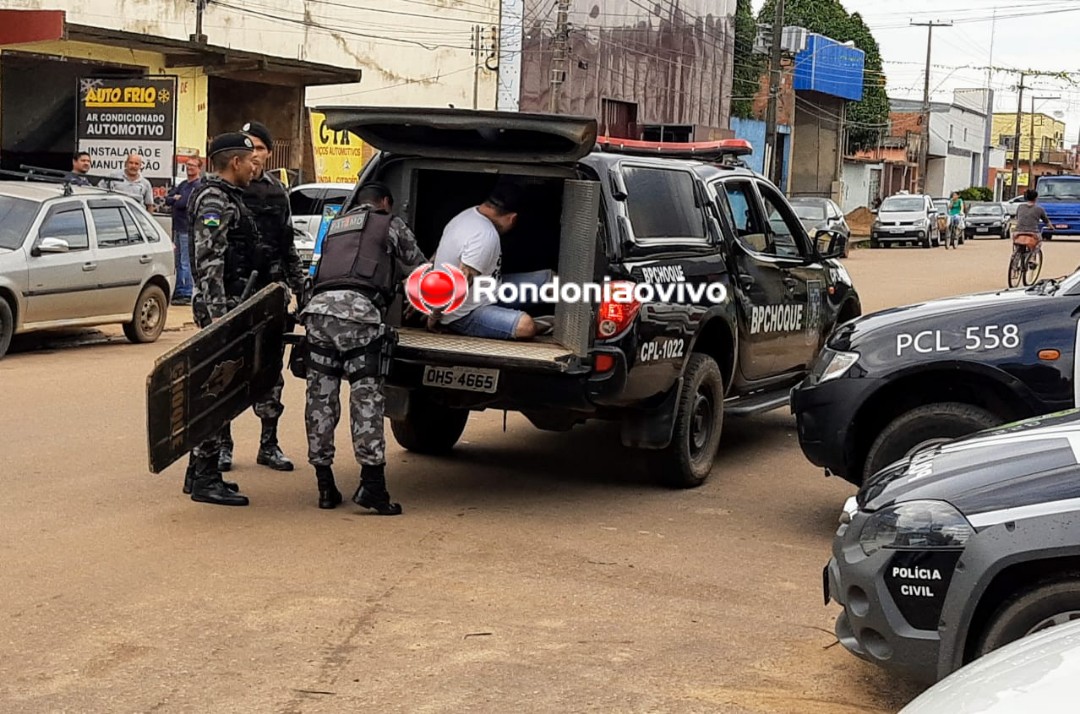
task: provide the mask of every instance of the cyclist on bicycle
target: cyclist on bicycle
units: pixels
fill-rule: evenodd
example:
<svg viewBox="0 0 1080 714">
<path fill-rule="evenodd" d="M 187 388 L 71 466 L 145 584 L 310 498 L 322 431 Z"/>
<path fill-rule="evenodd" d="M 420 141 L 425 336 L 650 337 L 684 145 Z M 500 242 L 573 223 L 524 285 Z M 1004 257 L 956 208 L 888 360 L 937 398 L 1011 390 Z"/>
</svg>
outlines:
<svg viewBox="0 0 1080 714">
<path fill-rule="evenodd" d="M 1013 233 L 1013 242 L 1026 246 L 1031 249 L 1037 246 L 1042 241 L 1040 223 L 1045 223 L 1048 228 L 1052 225 L 1043 207 L 1036 203 L 1038 196 L 1037 190 L 1028 188 L 1024 193 L 1025 203 L 1018 206 L 1015 219 L 1016 223 Z"/>
<path fill-rule="evenodd" d="M 958 231 L 961 230 L 961 221 L 963 213 L 964 204 L 958 193 L 954 191 L 951 195 L 948 207 L 948 214 L 949 218 L 947 239 L 944 241 L 946 250 L 951 243 L 953 248 L 957 249 L 957 239 Z"/>
</svg>

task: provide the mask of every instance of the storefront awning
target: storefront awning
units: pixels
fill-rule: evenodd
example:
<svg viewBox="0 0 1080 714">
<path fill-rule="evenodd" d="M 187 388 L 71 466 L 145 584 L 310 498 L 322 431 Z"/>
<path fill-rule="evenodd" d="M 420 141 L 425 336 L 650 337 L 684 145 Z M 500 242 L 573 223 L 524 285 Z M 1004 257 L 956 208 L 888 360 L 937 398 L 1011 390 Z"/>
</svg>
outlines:
<svg viewBox="0 0 1080 714">
<path fill-rule="evenodd" d="M 358 69 L 350 69 L 187 41 L 68 23 L 66 27 L 66 38 L 71 40 L 116 45 L 129 49 L 162 53 L 167 56 L 167 67 L 203 67 L 207 75 L 268 84 L 300 87 L 333 84 L 359 83 L 363 73 Z"/>
<path fill-rule="evenodd" d="M 0 45 L 17 44 L 57 40 L 63 38 L 64 22 L 64 12 L 56 10 L 26 10 L 0 9 Z"/>
</svg>

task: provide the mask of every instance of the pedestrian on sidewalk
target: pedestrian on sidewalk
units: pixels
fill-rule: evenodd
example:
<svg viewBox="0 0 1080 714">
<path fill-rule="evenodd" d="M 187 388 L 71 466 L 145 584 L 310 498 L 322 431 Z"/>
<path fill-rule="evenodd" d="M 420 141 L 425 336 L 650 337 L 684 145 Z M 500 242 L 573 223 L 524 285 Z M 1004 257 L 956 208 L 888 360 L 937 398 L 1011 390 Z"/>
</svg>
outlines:
<svg viewBox="0 0 1080 714">
<path fill-rule="evenodd" d="M 176 253 L 177 279 L 176 287 L 172 302 L 178 305 L 190 305 L 194 286 L 191 268 L 191 238 L 190 234 L 189 201 L 193 191 L 202 184 L 203 161 L 198 157 L 194 156 L 187 159 L 186 168 L 187 179 L 173 187 L 164 203 L 172 209 L 172 224 L 174 248 Z"/>
</svg>

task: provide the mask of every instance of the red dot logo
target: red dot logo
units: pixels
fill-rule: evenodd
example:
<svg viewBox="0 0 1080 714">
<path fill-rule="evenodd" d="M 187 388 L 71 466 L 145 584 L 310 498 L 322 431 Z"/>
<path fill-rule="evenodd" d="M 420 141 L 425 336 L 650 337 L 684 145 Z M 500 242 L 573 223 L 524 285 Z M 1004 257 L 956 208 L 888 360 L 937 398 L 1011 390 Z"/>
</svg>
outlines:
<svg viewBox="0 0 1080 714">
<path fill-rule="evenodd" d="M 440 269 L 434 269 L 432 264 L 425 264 L 415 269 L 409 276 L 406 282 L 406 295 L 411 305 L 421 313 L 430 315 L 437 311 L 441 313 L 450 313 L 459 308 L 467 296 L 467 281 L 461 270 L 445 263 Z"/>
<path fill-rule="evenodd" d="M 454 296 L 454 285 L 453 280 L 447 273 L 440 271 L 432 271 L 423 276 L 420 285 L 420 292 L 425 302 L 432 307 L 443 308 L 451 302 Z"/>
</svg>

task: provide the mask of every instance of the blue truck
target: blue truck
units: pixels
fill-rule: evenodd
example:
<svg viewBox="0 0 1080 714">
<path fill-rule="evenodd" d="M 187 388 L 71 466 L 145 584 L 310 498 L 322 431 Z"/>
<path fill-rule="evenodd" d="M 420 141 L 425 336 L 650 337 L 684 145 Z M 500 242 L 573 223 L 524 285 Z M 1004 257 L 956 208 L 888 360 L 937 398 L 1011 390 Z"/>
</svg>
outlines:
<svg viewBox="0 0 1080 714">
<path fill-rule="evenodd" d="M 1037 179 L 1036 188 L 1039 195 L 1038 202 L 1045 210 L 1051 222 L 1054 236 L 1080 235 L 1080 175 L 1061 175 L 1059 176 L 1042 176 Z"/>
</svg>

